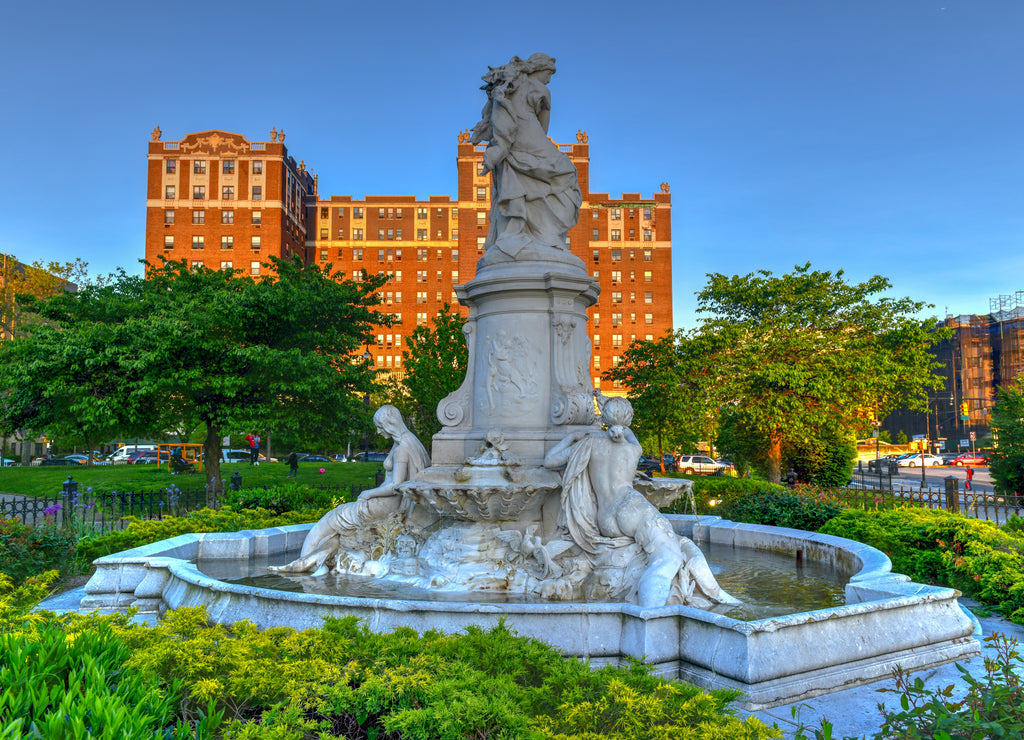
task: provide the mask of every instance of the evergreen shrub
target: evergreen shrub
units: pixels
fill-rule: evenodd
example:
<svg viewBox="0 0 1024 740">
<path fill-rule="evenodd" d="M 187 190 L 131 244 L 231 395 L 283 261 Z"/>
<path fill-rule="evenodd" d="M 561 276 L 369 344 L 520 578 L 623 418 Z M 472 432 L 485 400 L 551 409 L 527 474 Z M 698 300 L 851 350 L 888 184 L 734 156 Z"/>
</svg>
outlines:
<svg viewBox="0 0 1024 740">
<path fill-rule="evenodd" d="M 58 570 L 62 579 L 80 570 L 75 554 L 76 534 L 61 527 L 51 518 L 47 517 L 45 523 L 36 526 L 26 525 L 17 520 L 0 519 L 0 572 L 7 574 L 17 584 L 23 583 L 26 578 L 51 570 Z"/>
</svg>

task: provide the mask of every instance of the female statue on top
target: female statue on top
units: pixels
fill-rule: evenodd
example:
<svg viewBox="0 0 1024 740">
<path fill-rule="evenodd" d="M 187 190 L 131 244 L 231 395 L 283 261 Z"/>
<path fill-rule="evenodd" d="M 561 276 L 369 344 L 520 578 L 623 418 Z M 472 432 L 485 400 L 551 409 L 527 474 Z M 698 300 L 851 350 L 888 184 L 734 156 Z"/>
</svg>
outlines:
<svg viewBox="0 0 1024 740">
<path fill-rule="evenodd" d="M 582 199 L 575 166 L 566 154 L 560 152 L 547 136 L 552 101 L 547 85 L 555 71 L 555 59 L 539 52 L 524 60 L 514 56 L 508 64 L 490 70 L 483 78 L 488 98 L 480 121 L 472 130 L 471 143 L 489 142 L 483 157 L 484 171 L 494 173 L 489 233 L 485 245 L 488 261 L 505 261 L 526 256 L 537 257 L 552 249 L 567 251 L 566 239 L 569 229 L 576 224 Z M 520 257 L 521 250 L 528 246 L 535 247 Z"/>
</svg>

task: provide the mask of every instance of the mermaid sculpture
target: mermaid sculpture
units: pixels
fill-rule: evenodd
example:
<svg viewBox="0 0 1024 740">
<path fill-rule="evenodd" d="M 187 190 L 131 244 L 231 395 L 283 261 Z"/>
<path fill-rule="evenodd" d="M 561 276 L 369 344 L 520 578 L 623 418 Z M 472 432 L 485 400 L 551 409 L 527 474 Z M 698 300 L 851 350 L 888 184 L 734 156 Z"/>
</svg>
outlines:
<svg viewBox="0 0 1024 740">
<path fill-rule="evenodd" d="M 356 501 L 341 504 L 319 520 L 307 534 L 299 558 L 288 564 L 275 569 L 279 572 L 294 573 L 312 572 L 313 576 L 326 574 L 328 559 L 334 557 L 337 561 L 336 568 L 341 569 L 342 565 L 339 552 L 345 549 L 345 544 L 374 523 L 387 519 L 390 515 L 407 513 L 413 505 L 395 488 L 431 464 L 428 454 L 420 441 L 406 426 L 398 409 L 390 405 L 384 405 L 377 410 L 373 418 L 378 434 L 394 439 L 394 444 L 384 463 L 385 479 L 381 486 L 362 492 Z"/>
</svg>

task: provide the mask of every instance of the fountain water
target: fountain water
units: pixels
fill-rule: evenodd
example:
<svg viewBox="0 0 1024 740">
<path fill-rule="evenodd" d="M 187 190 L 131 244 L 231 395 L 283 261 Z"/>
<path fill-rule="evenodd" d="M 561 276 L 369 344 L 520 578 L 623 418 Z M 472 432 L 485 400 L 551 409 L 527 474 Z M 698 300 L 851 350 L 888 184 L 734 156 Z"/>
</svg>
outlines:
<svg viewBox="0 0 1024 740">
<path fill-rule="evenodd" d="M 373 417 L 380 432 L 394 439 L 383 485 L 334 510 L 315 525 L 226 535 L 188 535 L 99 560 L 82 606 L 136 606 L 158 610 L 202 603 L 217 622 L 248 618 L 260 625 L 317 626 L 324 615 L 356 614 L 376 630 L 406 625 L 421 629 L 456 630 L 506 617 L 520 633 L 544 639 L 566 653 L 599 662 L 641 657 L 665 676 L 680 677 L 708 686 L 735 686 L 746 691 L 748 707 L 766 706 L 876 678 L 898 661 L 907 668 L 958 659 L 978 650 L 971 620 L 958 608 L 955 591 L 910 584 L 889 572 L 885 555 L 847 541 L 785 530 L 660 515 L 656 506 L 683 492 L 687 481 L 634 482 L 640 447 L 629 428 L 633 410 L 623 398 L 606 399 L 591 388 L 586 309 L 597 301 L 599 287 L 565 245 L 582 203 L 573 163 L 546 138 L 550 99 L 547 87 L 555 60 L 537 53 L 492 69 L 484 78 L 488 99 L 472 141 L 488 141 L 483 164 L 493 175 L 491 227 L 474 280 L 456 290 L 470 314 L 464 329 L 469 353 L 466 380 L 437 409 L 443 428 L 433 439 L 432 460 L 392 407 L 381 407 Z M 834 563 L 851 576 L 844 606 L 748 623 L 711 612 L 736 603 L 719 585 L 695 541 L 784 552 Z M 290 593 L 228 583 L 205 576 L 193 564 L 197 558 L 256 558 L 297 552 L 299 557 L 276 569 L 291 578 L 322 579 L 329 573 L 377 579 L 446 595 L 444 600 L 366 598 L 318 593 Z M 496 603 L 473 595 L 499 593 L 520 597 L 519 603 Z"/>
</svg>

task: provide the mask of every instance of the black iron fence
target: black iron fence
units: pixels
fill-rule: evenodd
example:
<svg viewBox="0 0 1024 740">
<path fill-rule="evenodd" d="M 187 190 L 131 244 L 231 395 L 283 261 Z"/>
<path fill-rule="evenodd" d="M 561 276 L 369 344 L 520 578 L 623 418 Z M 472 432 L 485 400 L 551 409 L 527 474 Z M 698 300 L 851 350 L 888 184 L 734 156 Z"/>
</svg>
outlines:
<svg viewBox="0 0 1024 740">
<path fill-rule="evenodd" d="M 161 519 L 166 516 L 180 516 L 208 506 L 218 508 L 221 502 L 216 494 L 210 496 L 206 488 L 166 488 L 152 491 L 114 491 L 105 493 L 69 492 L 57 497 L 32 497 L 7 495 L 0 497 L 0 519 L 12 519 L 34 526 L 51 522 L 66 527 L 79 527 L 100 532 L 124 529 L 127 525 L 125 518 L 131 516 L 143 519 Z M 369 486 L 344 486 L 316 485 L 309 487 L 321 492 L 336 493 L 339 498 L 351 500 Z"/>
<path fill-rule="evenodd" d="M 1024 496 L 996 493 L 992 488 L 974 487 L 969 490 L 962 490 L 955 486 L 943 489 L 922 489 L 908 485 L 875 489 L 867 488 L 845 488 L 827 489 L 824 494 L 842 506 L 869 509 L 882 509 L 900 506 L 911 506 L 934 509 L 943 509 L 973 518 L 991 521 L 997 524 L 1004 524 L 1012 515 L 1024 516 Z"/>
</svg>

